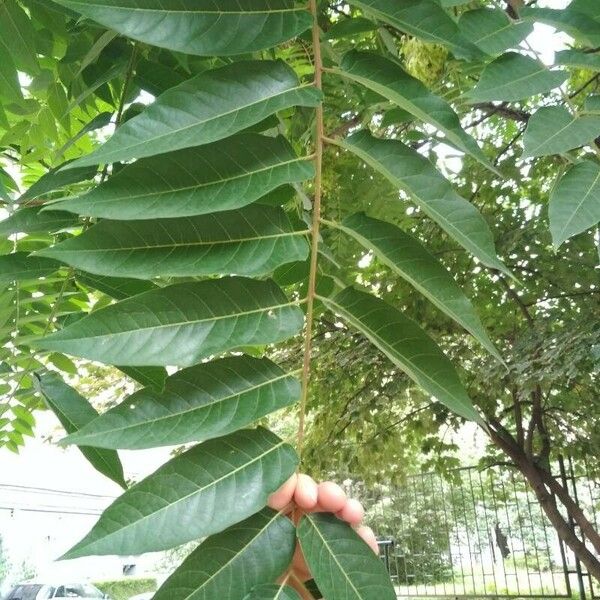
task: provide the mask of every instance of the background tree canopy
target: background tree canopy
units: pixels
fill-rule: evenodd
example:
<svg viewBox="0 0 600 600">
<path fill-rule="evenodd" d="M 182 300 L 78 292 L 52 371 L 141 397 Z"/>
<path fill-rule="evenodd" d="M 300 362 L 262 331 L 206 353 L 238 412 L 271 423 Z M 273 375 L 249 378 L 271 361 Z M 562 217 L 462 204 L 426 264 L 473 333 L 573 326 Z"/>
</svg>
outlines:
<svg viewBox="0 0 600 600">
<path fill-rule="evenodd" d="M 329 517 L 305 518 L 296 531 L 285 518 L 263 508 L 267 499 L 301 464 L 315 474 L 348 471 L 368 482 L 432 464 L 441 469 L 457 459 L 443 432 L 473 420 L 490 439 L 490 460 L 510 463 L 524 474 L 561 538 L 599 579 L 600 561 L 568 525 L 558 505 L 578 524 L 593 549 L 600 553 L 600 536 L 547 466 L 566 446 L 575 455 L 598 456 L 599 443 L 596 377 L 600 355 L 597 223 L 600 219 L 600 54 L 600 10 L 594 0 L 574 0 L 561 10 L 515 0 L 361 0 L 297 4 L 292 0 L 203 1 L 147 0 L 5 0 L 0 6 L 0 275 L 0 444 L 15 452 L 34 431 L 33 410 L 48 405 L 93 466 L 126 489 L 93 529 L 68 555 L 135 553 L 168 548 L 208 535 L 155 597 L 240 597 L 293 592 L 279 588 L 259 589 L 286 571 L 297 535 L 326 598 L 388 598 L 394 594 L 380 566 L 349 529 Z M 117 450 L 196 443 L 140 483 L 126 482 Z M 98 390 L 97 363 L 109 366 L 106 387 L 133 380 L 138 389 L 100 414 L 83 396 Z M 550 65 L 531 42 L 535 23 L 547 24 L 570 36 Z M 199 579 L 197 568 L 209 555 L 221 577 Z M 352 556 L 336 553 L 345 543 L 355 549 L 363 567 L 357 574 Z M 226 556 L 236 556 L 234 592 Z"/>
</svg>

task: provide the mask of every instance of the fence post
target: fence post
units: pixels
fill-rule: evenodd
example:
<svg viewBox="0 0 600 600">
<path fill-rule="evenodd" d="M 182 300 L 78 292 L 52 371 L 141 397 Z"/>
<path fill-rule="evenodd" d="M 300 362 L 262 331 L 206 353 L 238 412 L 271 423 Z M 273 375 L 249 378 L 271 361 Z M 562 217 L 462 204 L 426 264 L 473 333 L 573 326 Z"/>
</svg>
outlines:
<svg viewBox="0 0 600 600">
<path fill-rule="evenodd" d="M 586 591 L 583 574 L 580 561 L 575 554 L 575 570 L 577 577 L 579 590 L 580 600 L 586 600 Z M 564 459 L 561 454 L 558 458 L 559 469 L 563 487 L 568 491 L 568 479 L 565 467 Z M 568 522 L 572 531 L 575 532 L 575 524 L 571 515 L 568 515 Z M 569 574 L 568 568 L 567 564 L 567 571 Z M 573 480 L 573 486 L 575 485 Z"/>
</svg>

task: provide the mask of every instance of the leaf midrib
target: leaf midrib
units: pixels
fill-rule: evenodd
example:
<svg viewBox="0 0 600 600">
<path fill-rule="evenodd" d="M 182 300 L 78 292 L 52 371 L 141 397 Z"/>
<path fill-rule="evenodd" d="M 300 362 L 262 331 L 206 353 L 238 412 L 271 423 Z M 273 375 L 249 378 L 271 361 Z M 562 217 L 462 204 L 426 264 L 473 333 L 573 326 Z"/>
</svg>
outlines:
<svg viewBox="0 0 600 600">
<path fill-rule="evenodd" d="M 263 312 L 267 312 L 297 305 L 297 302 L 288 302 L 282 304 L 270 305 L 266 307 L 261 307 L 256 309 L 223 315 L 214 316 L 207 318 L 182 321 L 146 327 L 137 327 L 134 329 L 130 329 L 99 335 L 86 336 L 83 338 L 78 338 L 74 337 L 65 339 L 71 341 L 85 339 L 95 339 L 109 337 L 116 335 L 141 331 L 162 329 L 167 328 L 213 321 L 217 321 L 225 319 L 238 318 L 248 315 Z M 56 332 L 57 334 L 67 330 L 66 329 Z M 74 326 L 79 324 L 75 322 Z M 48 339 L 52 339 L 51 335 Z"/>
<path fill-rule="evenodd" d="M 110 9 L 115 11 L 148 13 L 186 15 L 186 14 L 199 15 L 256 15 L 297 12 L 305 12 L 304 8 L 294 7 L 284 9 L 266 10 L 240 11 L 195 10 L 172 10 L 164 8 L 157 9 L 136 7 L 119 6 L 111 5 Z M 88 2 L 83 2 L 76 0 L 66 0 L 67 4 L 89 6 L 95 8 L 104 9 L 108 8 L 105 5 Z"/>
<path fill-rule="evenodd" d="M 55 255 L 61 253 L 106 253 L 125 252 L 171 248 L 186 248 L 198 246 L 214 246 L 230 244 L 235 244 L 288 237 L 301 236 L 308 234 L 311 230 L 300 230 L 254 237 L 241 238 L 231 238 L 214 241 L 202 241 L 164 244 L 141 246 L 117 247 L 81 248 L 59 250 L 60 244 L 53 248 L 49 249 L 48 255 Z M 39 255 L 44 255 L 42 250 Z M 72 239 L 76 241 L 77 237 Z"/>
<path fill-rule="evenodd" d="M 248 171 L 229 177 L 180 187 L 168 188 L 154 192 L 147 193 L 143 193 L 135 195 L 125 193 L 121 196 L 116 196 L 106 199 L 97 201 L 96 204 L 109 204 L 115 202 L 120 202 L 124 196 L 129 200 L 133 200 L 141 198 L 151 198 L 151 197 L 183 192 L 193 190 L 198 190 L 205 187 L 217 186 L 265 172 L 269 171 L 273 171 L 286 166 L 297 163 L 304 163 L 309 164 L 312 159 L 305 157 L 295 157 L 292 159 L 275 163 L 259 169 Z M 122 179 L 130 175 L 123 172 Z M 60 209 L 59 202 L 55 205 Z M 96 188 L 101 191 L 101 188 Z"/>
</svg>

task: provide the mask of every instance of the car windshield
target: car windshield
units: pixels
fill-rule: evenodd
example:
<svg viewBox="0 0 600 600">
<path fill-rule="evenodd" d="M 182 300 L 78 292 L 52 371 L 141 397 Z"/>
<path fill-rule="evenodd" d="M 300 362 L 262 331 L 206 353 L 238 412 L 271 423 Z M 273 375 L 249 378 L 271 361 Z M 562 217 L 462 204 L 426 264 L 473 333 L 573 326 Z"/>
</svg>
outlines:
<svg viewBox="0 0 600 600">
<path fill-rule="evenodd" d="M 32 585 L 19 585 L 12 589 L 10 593 L 7 598 L 7 600 L 36 600 L 38 593 L 42 589 L 42 585 Z"/>
<path fill-rule="evenodd" d="M 70 584 L 58 586 L 54 596 L 54 598 L 102 598 L 103 594 L 95 587 L 89 584 Z"/>
</svg>

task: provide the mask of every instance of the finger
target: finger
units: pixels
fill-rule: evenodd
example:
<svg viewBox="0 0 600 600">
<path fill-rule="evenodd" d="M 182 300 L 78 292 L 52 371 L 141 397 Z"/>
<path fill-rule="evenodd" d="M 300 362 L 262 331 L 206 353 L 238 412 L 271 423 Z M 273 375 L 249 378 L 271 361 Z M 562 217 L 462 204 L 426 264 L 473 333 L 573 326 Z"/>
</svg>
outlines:
<svg viewBox="0 0 600 600">
<path fill-rule="evenodd" d="M 323 510 L 322 511 L 336 513 L 343 509 L 346 504 L 347 500 L 346 494 L 340 486 L 332 482 L 328 481 L 329 482 L 322 482 L 318 487 L 318 503 Z"/>
<path fill-rule="evenodd" d="M 357 500 L 352 498 L 347 500 L 344 507 L 337 513 L 338 517 L 353 526 L 359 526 L 364 517 L 364 509 L 361 503 Z"/>
<path fill-rule="evenodd" d="M 363 539 L 376 554 L 379 554 L 379 550 L 377 542 L 375 535 L 370 527 L 366 526 L 362 526 L 357 529 L 358 535 Z"/>
<path fill-rule="evenodd" d="M 284 509 L 292 500 L 297 484 L 297 475 L 295 474 L 287 480 L 288 481 L 281 486 L 278 491 L 271 495 L 268 501 L 268 506 L 275 510 L 280 511 Z"/>
<path fill-rule="evenodd" d="M 297 505 L 302 509 L 307 510 L 311 510 L 316 506 L 318 498 L 318 490 L 317 485 L 313 479 L 307 475 L 301 473 L 297 478 L 297 483 L 294 495 L 294 499 Z"/>
</svg>

